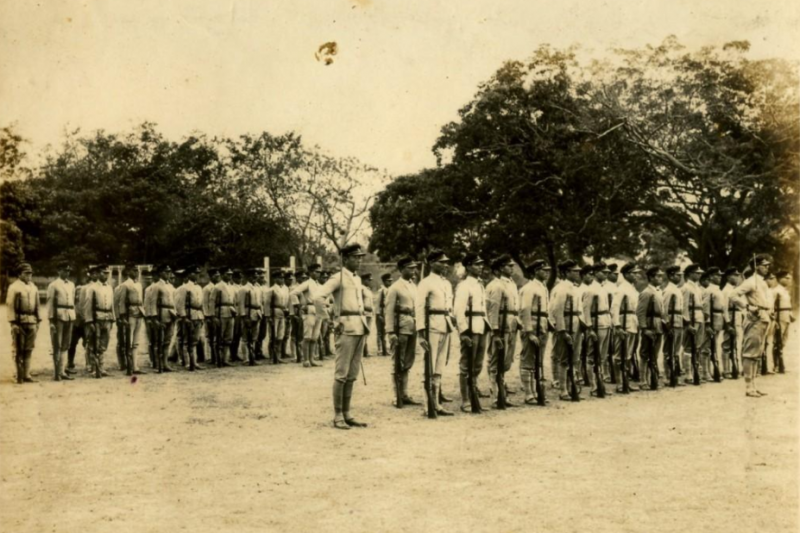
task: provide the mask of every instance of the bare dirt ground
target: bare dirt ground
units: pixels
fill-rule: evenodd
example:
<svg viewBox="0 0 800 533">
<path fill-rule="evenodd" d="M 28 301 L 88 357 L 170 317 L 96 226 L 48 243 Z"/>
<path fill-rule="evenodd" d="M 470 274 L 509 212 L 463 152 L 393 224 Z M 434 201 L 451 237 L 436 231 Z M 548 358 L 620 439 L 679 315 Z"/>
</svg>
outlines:
<svg viewBox="0 0 800 533">
<path fill-rule="evenodd" d="M 332 362 L 317 370 L 293 365 L 249 367 L 142 376 L 135 384 L 115 370 L 101 381 L 82 376 L 73 382 L 52 382 L 46 322 L 41 329 L 33 362 L 40 383 L 21 386 L 13 385 L 8 323 L 0 315 L 0 529 L 11 532 L 228 531 L 392 531 L 505 532 L 518 531 L 777 532 L 798 530 L 798 349 L 787 355 L 789 374 L 762 378 L 759 387 L 770 395 L 760 399 L 745 399 L 743 380 L 569 403 L 559 402 L 552 392 L 550 405 L 427 421 L 418 408 L 392 408 L 389 358 L 375 357 L 364 360 L 368 386 L 358 381 L 353 413 L 370 424 L 369 429 L 342 431 L 330 429 Z M 457 367 L 452 357 L 444 379 L 447 395 L 457 397 Z M 412 395 L 422 398 L 418 365 Z M 106 358 L 116 368 L 113 343 Z M 508 377 L 518 378 L 516 366 Z"/>
</svg>

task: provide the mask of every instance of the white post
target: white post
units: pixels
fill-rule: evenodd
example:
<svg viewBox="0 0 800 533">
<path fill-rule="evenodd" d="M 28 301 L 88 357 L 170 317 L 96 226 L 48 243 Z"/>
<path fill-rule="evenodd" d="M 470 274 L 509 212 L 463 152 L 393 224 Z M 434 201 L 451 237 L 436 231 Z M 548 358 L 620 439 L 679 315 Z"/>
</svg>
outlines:
<svg viewBox="0 0 800 533">
<path fill-rule="evenodd" d="M 264 262 L 265 278 L 266 282 L 266 286 L 269 287 L 271 286 L 270 269 L 270 258 L 266 255 L 263 260 Z"/>
<path fill-rule="evenodd" d="M 295 256 L 291 256 L 290 259 L 290 263 L 289 267 L 291 270 L 293 274 L 296 269 L 296 261 Z"/>
</svg>

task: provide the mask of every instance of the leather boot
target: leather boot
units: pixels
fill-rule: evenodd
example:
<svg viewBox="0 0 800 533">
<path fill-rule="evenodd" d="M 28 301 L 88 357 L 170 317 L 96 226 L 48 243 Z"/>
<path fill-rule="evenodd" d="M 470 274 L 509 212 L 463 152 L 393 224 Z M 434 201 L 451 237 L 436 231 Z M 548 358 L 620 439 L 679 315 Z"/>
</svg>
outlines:
<svg viewBox="0 0 800 533">
<path fill-rule="evenodd" d="M 367 427 L 367 424 L 355 420 L 350 414 L 350 409 L 354 385 L 354 381 L 348 381 L 344 383 L 343 396 L 342 411 L 346 424 L 351 427 Z"/>
<path fill-rule="evenodd" d="M 441 376 L 434 376 L 434 396 L 436 399 L 436 403 L 435 401 L 437 415 L 442 416 L 452 416 L 453 413 L 445 409 L 441 405 L 441 400 L 442 396 L 441 391 Z"/>
<path fill-rule="evenodd" d="M 62 351 L 59 360 L 58 370 L 60 374 L 62 380 L 74 380 L 65 370 L 64 365 L 68 357 L 68 356 L 66 351 Z"/>
<path fill-rule="evenodd" d="M 333 392 L 332 392 L 335 415 L 334 422 L 333 421 L 334 427 L 338 429 L 349 430 L 350 426 L 345 423 L 344 419 L 343 408 L 345 383 L 335 380 L 333 384 Z"/>
<path fill-rule="evenodd" d="M 54 353 L 53 355 L 54 377 L 54 381 L 61 381 L 60 362 L 59 363 L 60 354 L 58 353 Z"/>
<path fill-rule="evenodd" d="M 298 363 L 302 358 L 302 363 L 305 368 L 311 367 L 310 360 L 309 362 L 310 356 L 310 345 L 304 340 L 298 347 L 298 354 L 302 357 L 298 358 Z"/>
<path fill-rule="evenodd" d="M 32 355 L 31 351 L 26 351 L 25 353 L 22 368 L 23 366 L 23 381 L 26 383 L 35 383 L 39 381 L 35 380 L 30 374 L 30 370 Z"/>
<path fill-rule="evenodd" d="M 313 341 L 309 341 L 306 349 L 310 352 L 308 356 L 308 360 L 311 367 L 317 367 L 322 366 L 314 361 L 315 355 L 317 355 L 319 346 L 317 342 Z"/>
<path fill-rule="evenodd" d="M 461 396 L 461 410 L 464 412 L 471 412 L 471 405 L 469 397 L 468 382 L 468 376 L 460 374 L 459 377 L 459 381 Z"/>
<path fill-rule="evenodd" d="M 535 396 L 533 392 L 532 381 L 532 375 L 530 371 L 526 370 L 521 370 L 521 376 L 522 387 L 524 392 L 526 404 L 535 404 Z"/>
</svg>

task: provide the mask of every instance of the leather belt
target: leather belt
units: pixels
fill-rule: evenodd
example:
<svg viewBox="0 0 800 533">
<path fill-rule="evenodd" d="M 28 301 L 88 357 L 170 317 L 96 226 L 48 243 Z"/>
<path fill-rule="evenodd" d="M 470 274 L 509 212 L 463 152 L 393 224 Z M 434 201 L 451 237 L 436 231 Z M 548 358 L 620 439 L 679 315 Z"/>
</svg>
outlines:
<svg viewBox="0 0 800 533">
<path fill-rule="evenodd" d="M 517 316 L 518 315 L 518 311 L 511 310 L 507 310 L 503 311 L 501 309 L 501 314 L 509 315 L 513 316 Z"/>
<path fill-rule="evenodd" d="M 436 309 L 429 309 L 428 311 L 429 315 L 447 315 L 450 313 L 446 310 Z"/>
<path fill-rule="evenodd" d="M 348 311 L 342 310 L 339 314 L 339 316 L 361 316 L 363 312 L 357 311 Z"/>
<path fill-rule="evenodd" d="M 366 308 L 365 306 L 364 311 L 367 312 L 371 312 L 374 310 L 371 308 Z"/>
<path fill-rule="evenodd" d="M 57 303 L 56 308 L 63 309 L 74 309 L 74 306 L 72 305 L 62 305 L 58 304 Z"/>
<path fill-rule="evenodd" d="M 531 315 L 533 317 L 548 318 L 549 316 L 549 314 L 544 312 L 532 312 Z"/>
<path fill-rule="evenodd" d="M 95 308 L 95 311 L 98 312 L 112 312 L 112 309 L 108 308 Z"/>
<path fill-rule="evenodd" d="M 605 311 L 596 311 L 591 313 L 591 316 L 599 316 L 609 314 L 609 311 L 607 310 L 603 310 Z"/>
<path fill-rule="evenodd" d="M 474 311 L 472 312 L 467 312 L 466 311 L 465 316 L 472 317 L 482 317 L 486 316 L 486 313 L 481 311 Z"/>
<path fill-rule="evenodd" d="M 222 303 L 222 302 L 216 305 L 219 307 L 233 307 L 236 306 L 232 303 Z"/>
</svg>

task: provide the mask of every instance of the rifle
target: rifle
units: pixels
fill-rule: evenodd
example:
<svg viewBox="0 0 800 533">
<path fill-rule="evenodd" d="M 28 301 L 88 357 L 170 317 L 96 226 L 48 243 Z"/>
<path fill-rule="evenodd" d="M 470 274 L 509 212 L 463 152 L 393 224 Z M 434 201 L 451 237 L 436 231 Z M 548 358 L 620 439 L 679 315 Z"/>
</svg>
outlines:
<svg viewBox="0 0 800 533">
<path fill-rule="evenodd" d="M 631 392 L 627 366 L 627 318 L 629 310 L 628 307 L 628 296 L 623 294 L 623 299 L 621 303 L 622 323 L 622 328 L 623 332 L 621 340 L 620 352 L 621 362 L 620 360 L 621 390 L 622 394 L 628 394 Z"/>
<path fill-rule="evenodd" d="M 542 382 L 543 368 L 543 362 L 541 344 L 537 345 L 539 346 L 534 346 L 534 369 L 533 374 L 535 391 L 538 405 L 543 406 L 546 404 L 545 388 Z M 541 297 L 538 297 L 537 302 L 537 306 L 536 319 L 537 323 L 536 328 L 536 335 L 540 343 L 541 343 Z"/>
<path fill-rule="evenodd" d="M 693 378 L 693 385 L 698 386 L 700 385 L 700 379 L 698 362 L 697 357 L 697 335 L 696 330 L 691 335 L 691 359 Z M 694 329 L 696 327 L 695 314 L 696 306 L 694 293 L 690 293 L 690 304 L 691 324 Z"/>
<path fill-rule="evenodd" d="M 641 375 L 638 363 L 638 352 L 641 340 L 641 336 L 637 333 L 635 337 L 631 357 L 631 379 L 640 383 Z"/>
<path fill-rule="evenodd" d="M 383 287 L 380 293 L 379 304 L 379 312 L 376 316 L 377 334 L 377 347 L 378 355 L 385 355 L 387 351 L 384 340 L 385 340 L 386 331 L 385 324 L 385 301 L 387 289 Z"/>
<path fill-rule="evenodd" d="M 480 413 L 482 410 L 478 396 L 476 384 L 476 379 L 474 366 L 475 352 L 475 345 L 467 347 L 461 347 L 468 350 L 468 364 L 467 385 L 471 408 L 471 413 Z M 469 327 L 466 333 L 472 339 L 473 332 L 472 331 L 473 309 L 472 297 L 470 296 L 468 304 L 468 310 L 467 315 Z"/>
<path fill-rule="evenodd" d="M 776 316 L 773 343 L 773 356 L 774 366 L 777 372 L 781 374 L 785 374 L 785 369 L 783 357 L 782 331 L 780 318 L 781 310 L 780 306 L 781 300 L 780 294 L 778 294 L 775 302 Z"/>
<path fill-rule="evenodd" d="M 164 361 L 165 357 L 163 344 L 165 332 L 161 318 L 162 308 L 162 297 L 161 288 L 160 286 L 156 288 L 157 294 L 157 312 L 155 318 L 154 317 L 156 336 L 156 368 L 158 373 L 163 373 L 164 367 Z"/>
<path fill-rule="evenodd" d="M 674 329 L 675 319 L 676 295 L 675 297 L 674 293 L 670 299 L 669 309 L 668 313 L 670 318 L 669 322 L 668 335 L 667 339 L 669 343 L 669 348 L 664 355 L 668 355 L 669 381 L 669 386 L 673 388 L 677 386 L 678 372 L 675 362 L 677 358 L 675 352 L 675 333 Z"/>
<path fill-rule="evenodd" d="M 571 343 L 566 343 L 567 354 L 568 358 L 568 369 L 567 376 L 570 399 L 574 402 L 580 401 L 580 394 L 575 376 L 575 370 L 573 361 L 574 353 L 574 345 Z M 573 330 L 574 304 L 572 296 L 568 294 L 567 298 L 567 302 L 569 309 L 568 330 L 566 334 L 572 338 Z"/>
<path fill-rule="evenodd" d="M 733 333 L 730 334 L 730 349 L 729 354 L 731 361 L 731 379 L 739 379 L 739 373 L 737 351 L 736 317 L 736 305 L 730 306 L 732 324 L 733 326 Z"/>
<path fill-rule="evenodd" d="M 647 360 L 648 369 L 650 374 L 650 390 L 658 390 L 658 371 L 656 359 L 657 355 L 656 350 L 656 341 L 654 336 L 652 339 L 648 339 Z M 646 319 L 649 321 L 648 329 L 655 330 L 654 311 L 655 298 L 651 298 L 648 304 Z"/>
<path fill-rule="evenodd" d="M 25 375 L 24 368 L 24 353 L 22 324 L 20 320 L 21 312 L 21 293 L 17 293 L 15 296 L 14 306 L 15 312 L 15 324 L 18 328 L 17 332 L 14 336 L 15 350 L 15 360 L 17 375 L 17 384 L 23 384 Z"/>
<path fill-rule="evenodd" d="M 586 328 L 582 326 L 578 326 L 583 330 L 583 334 L 581 344 L 581 371 L 583 378 L 583 386 L 590 386 L 591 384 L 589 377 L 588 368 L 588 337 L 586 334 Z"/>
<path fill-rule="evenodd" d="M 610 371 L 610 384 L 616 385 L 617 383 L 616 372 L 614 371 L 613 348 L 615 344 L 615 329 L 612 325 L 609 329 L 609 349 L 608 353 L 607 358 L 608 367 Z M 613 303 L 613 295 L 609 293 L 608 296 L 608 303 L 609 313 Z"/>
<path fill-rule="evenodd" d="M 721 382 L 721 378 L 719 364 L 717 359 L 716 342 L 716 331 L 714 327 L 714 317 L 716 313 L 714 303 L 714 295 L 710 294 L 710 326 L 711 331 L 710 348 L 710 355 L 713 367 L 713 381 L 717 383 Z"/>
<path fill-rule="evenodd" d="M 502 347 L 495 350 L 495 358 L 497 362 L 496 373 L 497 399 L 497 409 L 506 410 L 506 393 L 504 377 L 505 371 L 506 341 L 505 337 L 508 311 L 507 310 L 507 303 L 505 293 L 501 299 L 501 305 L 499 315 L 500 320 L 499 335 L 502 341 Z"/>
<path fill-rule="evenodd" d="M 97 293 L 95 289 L 92 290 L 92 318 L 93 320 L 92 327 L 94 331 L 92 338 L 93 361 L 95 365 L 95 378 L 101 378 L 102 376 L 100 368 L 100 357 L 98 345 L 98 338 L 100 334 L 100 330 L 98 322 L 96 309 L 97 305 Z"/>
<path fill-rule="evenodd" d="M 403 392 L 402 363 L 401 358 L 404 354 L 406 345 L 400 341 L 400 308 L 399 297 L 396 301 L 394 309 L 395 314 L 394 319 L 394 330 L 397 340 L 393 346 L 394 352 L 394 376 L 396 396 L 396 408 L 402 408 L 403 404 Z"/>
<path fill-rule="evenodd" d="M 123 343 L 124 354 L 124 358 L 126 366 L 126 375 L 133 375 L 133 358 L 131 341 L 130 336 L 130 324 L 128 320 L 129 312 L 129 300 L 127 287 L 123 288 L 125 295 L 124 300 L 126 313 L 120 317 L 120 324 L 119 326 Z"/>
<path fill-rule="evenodd" d="M 425 310 L 425 328 L 424 332 L 427 348 L 424 352 L 424 387 L 426 391 L 426 409 L 427 417 L 431 419 L 437 418 L 436 403 L 436 393 L 433 384 L 433 378 L 432 347 L 430 344 L 430 298 L 426 295 Z"/>
<path fill-rule="evenodd" d="M 592 365 L 593 363 L 593 372 L 595 376 L 596 384 L 597 398 L 601 399 L 605 398 L 606 394 L 603 377 L 602 366 L 600 355 L 599 326 L 599 319 L 598 315 L 599 309 L 599 298 L 596 294 L 593 298 L 592 307 L 592 325 L 595 336 L 592 342 L 594 355 Z"/>
</svg>

